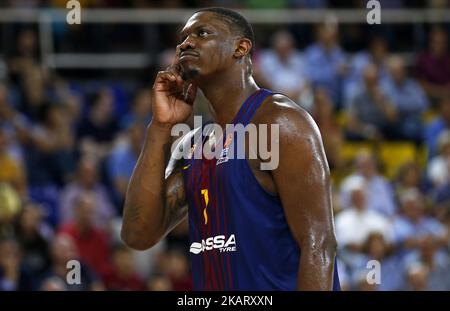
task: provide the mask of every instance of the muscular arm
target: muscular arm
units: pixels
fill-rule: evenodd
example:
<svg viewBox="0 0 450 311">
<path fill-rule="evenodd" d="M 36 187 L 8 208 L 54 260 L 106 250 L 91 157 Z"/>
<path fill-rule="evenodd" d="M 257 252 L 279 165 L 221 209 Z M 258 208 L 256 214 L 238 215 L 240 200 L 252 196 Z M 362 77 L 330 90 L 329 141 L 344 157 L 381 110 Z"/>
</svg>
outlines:
<svg viewBox="0 0 450 311">
<path fill-rule="evenodd" d="M 124 242 L 129 246 L 135 249 L 144 250 L 154 245 L 162 238 L 186 216 L 187 211 L 182 173 L 179 167 L 180 163 L 172 159 L 169 164 L 167 178 L 165 178 L 165 164 L 166 154 L 170 149 L 170 128 L 163 129 L 150 125 L 145 143 L 129 183 L 126 195 L 121 236 Z"/>
<path fill-rule="evenodd" d="M 273 108 L 269 118 L 272 122 L 280 125 L 279 153 L 280 157 L 278 168 L 272 171 L 273 178 L 284 208 L 287 221 L 293 235 L 301 249 L 301 257 L 298 273 L 298 290 L 331 290 L 333 285 L 333 271 L 336 249 L 336 244 L 332 214 L 329 174 L 329 170 L 319 131 L 311 117 L 303 110 L 299 108 L 287 98 L 283 96 L 275 95 Z"/>
</svg>

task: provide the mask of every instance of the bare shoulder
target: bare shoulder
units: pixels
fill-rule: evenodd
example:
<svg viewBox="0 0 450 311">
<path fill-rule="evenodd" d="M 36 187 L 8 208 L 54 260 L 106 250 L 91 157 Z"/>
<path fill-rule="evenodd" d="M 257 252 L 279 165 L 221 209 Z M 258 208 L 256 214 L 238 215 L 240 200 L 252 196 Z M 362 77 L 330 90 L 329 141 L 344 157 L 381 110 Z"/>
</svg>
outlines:
<svg viewBox="0 0 450 311">
<path fill-rule="evenodd" d="M 313 136 L 320 137 L 320 132 L 315 122 L 309 113 L 298 105 L 287 96 L 280 94 L 274 94 L 267 97 L 255 115 L 254 122 L 257 124 L 279 124 L 280 135 L 286 135 L 290 137 L 309 136 Z"/>
</svg>

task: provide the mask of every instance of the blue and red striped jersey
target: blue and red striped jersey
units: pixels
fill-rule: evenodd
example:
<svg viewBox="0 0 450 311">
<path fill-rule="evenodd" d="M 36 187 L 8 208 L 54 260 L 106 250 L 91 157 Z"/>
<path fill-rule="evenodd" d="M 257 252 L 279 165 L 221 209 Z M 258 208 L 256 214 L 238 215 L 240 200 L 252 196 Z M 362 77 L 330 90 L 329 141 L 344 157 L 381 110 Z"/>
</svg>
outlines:
<svg viewBox="0 0 450 311">
<path fill-rule="evenodd" d="M 297 280 L 301 252 L 289 229 L 279 196 L 267 192 L 256 179 L 249 165 L 248 160 L 231 157 L 227 153 L 229 147 L 236 142 L 236 137 L 224 134 L 221 140 L 223 148 L 220 158 L 209 159 L 192 157 L 183 160 L 183 174 L 188 206 L 190 241 L 190 249 L 192 265 L 193 284 L 195 290 L 296 290 Z M 245 100 L 232 123 L 246 126 L 266 97 L 273 93 L 265 89 L 260 89 Z M 205 144 L 210 136 L 202 132 L 201 143 L 194 144 L 194 137 L 192 138 L 193 150 Z M 340 288 L 337 273 L 335 268 L 334 289 Z"/>
</svg>

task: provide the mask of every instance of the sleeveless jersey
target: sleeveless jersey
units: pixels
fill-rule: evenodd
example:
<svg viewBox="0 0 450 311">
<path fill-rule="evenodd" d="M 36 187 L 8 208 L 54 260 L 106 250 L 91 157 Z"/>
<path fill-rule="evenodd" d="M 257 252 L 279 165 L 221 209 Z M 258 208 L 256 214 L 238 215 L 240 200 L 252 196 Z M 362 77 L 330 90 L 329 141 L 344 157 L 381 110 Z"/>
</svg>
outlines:
<svg viewBox="0 0 450 311">
<path fill-rule="evenodd" d="M 192 264 L 192 274 L 194 290 L 296 290 L 301 252 L 289 229 L 279 196 L 271 194 L 262 187 L 255 177 L 246 159 L 231 158 L 227 152 L 231 145 L 236 143 L 236 136 L 224 134 L 221 140 L 223 148 L 220 157 L 209 160 L 204 158 L 196 159 L 193 155 L 195 149 L 207 143 L 210 136 L 202 133 L 201 141 L 195 142 L 193 137 L 190 143 L 194 143 L 190 153 L 191 158 L 184 158 L 183 175 L 188 206 L 191 260 Z M 266 97 L 273 93 L 265 89 L 261 89 L 247 98 L 231 123 L 248 125 L 255 113 Z M 334 289 L 339 290 L 339 283 L 335 264 Z"/>
</svg>

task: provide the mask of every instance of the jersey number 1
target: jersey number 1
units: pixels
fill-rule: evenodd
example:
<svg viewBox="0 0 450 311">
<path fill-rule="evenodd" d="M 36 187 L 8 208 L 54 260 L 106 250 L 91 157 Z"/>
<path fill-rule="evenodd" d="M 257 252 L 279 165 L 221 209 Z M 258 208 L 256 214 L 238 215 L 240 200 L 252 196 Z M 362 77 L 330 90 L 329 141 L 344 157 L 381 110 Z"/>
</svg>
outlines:
<svg viewBox="0 0 450 311">
<path fill-rule="evenodd" d="M 209 193 L 208 189 L 202 189 L 201 192 L 202 196 L 203 195 L 205 202 L 205 207 L 203 211 L 203 213 L 205 224 L 206 225 L 208 221 L 208 218 L 206 208 L 208 207 L 209 199 L 208 193 Z"/>
</svg>

